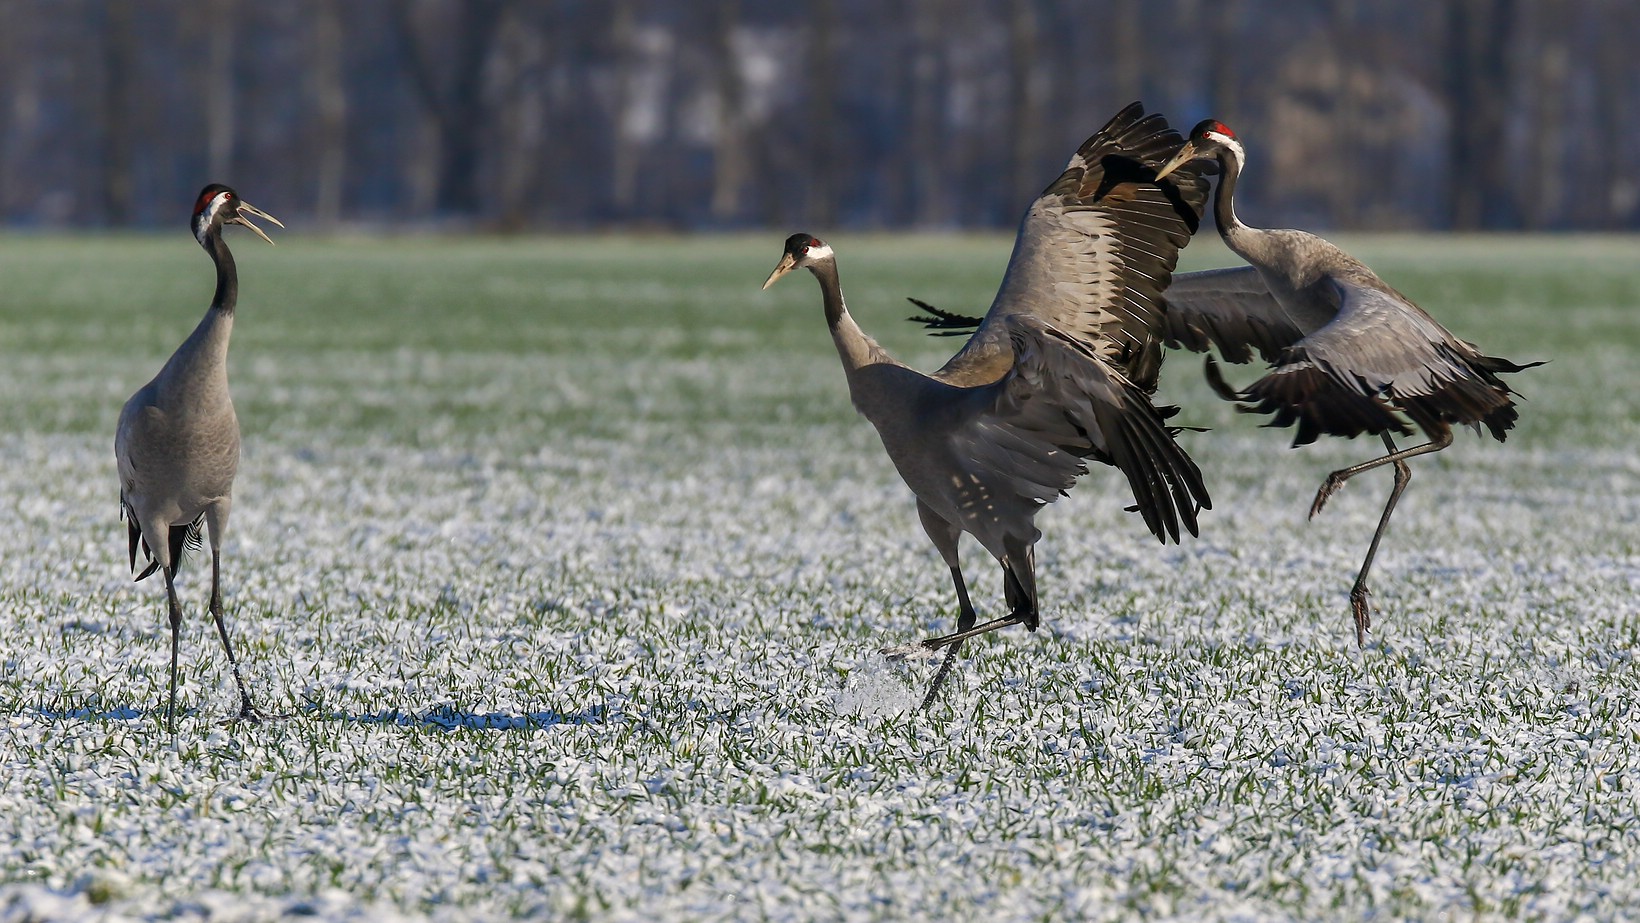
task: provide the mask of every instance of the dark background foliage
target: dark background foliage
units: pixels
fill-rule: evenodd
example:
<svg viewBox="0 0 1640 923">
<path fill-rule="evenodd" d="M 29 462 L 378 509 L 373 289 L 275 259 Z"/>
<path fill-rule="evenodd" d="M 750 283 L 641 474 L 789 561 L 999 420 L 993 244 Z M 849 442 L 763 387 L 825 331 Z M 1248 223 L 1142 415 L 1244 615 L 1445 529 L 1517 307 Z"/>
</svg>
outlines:
<svg viewBox="0 0 1640 923">
<path fill-rule="evenodd" d="M 1086 135 L 1132 98 L 1165 112 L 1182 130 L 1209 114 L 1231 123 L 1251 149 L 1243 212 L 1253 223 L 1364 229 L 1632 229 L 1640 227 L 1640 72 L 1632 46 L 1640 31 L 1640 2 L 1604 0 L 824 0 L 782 4 L 732 0 L 0 0 L 0 221 L 15 227 L 117 227 L 177 224 L 205 181 L 227 181 L 274 214 L 312 226 L 403 223 L 484 229 L 1007 226 Z"/>
</svg>

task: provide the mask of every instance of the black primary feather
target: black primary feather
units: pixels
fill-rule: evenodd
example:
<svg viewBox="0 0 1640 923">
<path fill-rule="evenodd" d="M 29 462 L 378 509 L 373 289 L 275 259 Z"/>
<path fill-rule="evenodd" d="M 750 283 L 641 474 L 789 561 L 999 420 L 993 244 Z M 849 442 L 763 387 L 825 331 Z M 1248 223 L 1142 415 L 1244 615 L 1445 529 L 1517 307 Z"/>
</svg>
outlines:
<svg viewBox="0 0 1640 923">
<path fill-rule="evenodd" d="M 905 320 L 920 323 L 927 329 L 934 332 L 929 335 L 938 336 L 955 336 L 967 334 L 980 326 L 984 319 L 945 311 L 914 297 L 906 298 L 928 316 L 913 315 Z"/>
<path fill-rule="evenodd" d="M 169 540 L 171 555 L 170 574 L 174 578 L 185 556 L 199 551 L 203 544 L 202 536 L 203 532 L 204 515 L 202 514 L 191 522 L 182 526 L 172 526 L 169 530 Z"/>
<path fill-rule="evenodd" d="M 199 551 L 203 545 L 204 514 L 202 514 L 193 521 L 185 525 L 169 527 L 168 536 L 171 564 L 168 575 L 174 579 L 185 555 Z M 121 516 L 128 524 L 128 548 L 131 568 L 135 571 L 137 554 L 139 547 L 148 566 L 134 578 L 134 582 L 140 582 L 158 571 L 159 563 L 155 558 L 130 506 L 122 497 L 121 502 Z"/>
</svg>

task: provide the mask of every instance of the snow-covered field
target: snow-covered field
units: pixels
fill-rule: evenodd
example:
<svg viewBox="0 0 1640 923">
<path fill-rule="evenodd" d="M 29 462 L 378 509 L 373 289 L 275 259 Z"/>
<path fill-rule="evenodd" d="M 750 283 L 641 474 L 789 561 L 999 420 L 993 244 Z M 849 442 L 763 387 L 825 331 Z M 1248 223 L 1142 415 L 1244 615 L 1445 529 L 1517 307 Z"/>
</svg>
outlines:
<svg viewBox="0 0 1640 923">
<path fill-rule="evenodd" d="M 809 279 L 758 292 L 783 238 L 310 241 L 288 231 L 275 249 L 234 233 L 244 296 L 230 364 L 246 445 L 224 565 L 229 620 L 259 706 L 282 719 L 236 726 L 232 682 L 205 612 L 199 563 L 184 572 L 183 712 L 174 738 L 162 729 L 168 637 L 158 582 L 130 583 L 110 445 L 118 407 L 194 325 L 210 296 L 210 264 L 181 230 L 156 239 L 0 240 L 0 594 L 0 920 L 273 918 L 906 919 L 1622 918 L 1640 913 L 1640 323 L 1635 239 L 1369 239 L 1350 242 L 1394 283 L 1492 353 L 1551 364 L 1513 378 L 1526 399 L 1520 427 L 1505 446 L 1466 433 L 1439 458 L 1420 460 L 1377 567 L 1374 643 L 1354 649 L 1346 596 L 1390 477 L 1356 480 L 1313 523 L 1303 516 L 1324 473 L 1373 452 L 1366 441 L 1298 450 L 1210 397 L 1193 356 L 1174 356 L 1162 392 L 1213 431 L 1187 438 L 1216 498 L 1201 539 L 1163 548 L 1147 536 L 1114 470 L 1100 469 L 1039 519 L 1043 631 L 998 634 L 975 644 L 932 713 L 912 711 L 933 664 L 889 665 L 876 650 L 952 627 L 949 583 L 869 425 L 853 416 Z M 931 368 L 954 346 L 900 322 L 911 294 L 957 310 L 983 310 L 1007 254 L 1006 238 L 835 238 L 855 316 L 901 356 Z M 1001 609 L 1000 575 L 973 548 L 966 564 L 982 615 Z M 1186 265 L 1226 261 L 1203 241 Z"/>
</svg>

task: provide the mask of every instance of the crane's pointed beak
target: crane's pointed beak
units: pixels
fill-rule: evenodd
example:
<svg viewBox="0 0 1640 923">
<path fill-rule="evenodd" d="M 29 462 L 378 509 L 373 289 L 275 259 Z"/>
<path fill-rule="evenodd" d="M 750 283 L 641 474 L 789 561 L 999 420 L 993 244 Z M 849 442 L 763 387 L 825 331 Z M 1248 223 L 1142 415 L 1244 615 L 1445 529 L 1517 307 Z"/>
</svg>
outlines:
<svg viewBox="0 0 1640 923">
<path fill-rule="evenodd" d="M 1190 161 L 1196 159 L 1200 156 L 1194 143 L 1187 141 L 1180 149 L 1172 159 L 1167 162 L 1157 171 L 1155 179 L 1159 181 Z"/>
<path fill-rule="evenodd" d="M 795 266 L 795 260 L 790 253 L 785 253 L 777 265 L 762 285 L 762 290 L 766 290 L 781 277 L 791 271 Z"/>
<path fill-rule="evenodd" d="M 285 227 L 279 220 L 240 199 L 235 215 L 226 222 L 246 227 L 270 244 L 275 244 L 263 230 L 248 220 L 247 215 L 266 220 L 281 228 Z"/>
</svg>

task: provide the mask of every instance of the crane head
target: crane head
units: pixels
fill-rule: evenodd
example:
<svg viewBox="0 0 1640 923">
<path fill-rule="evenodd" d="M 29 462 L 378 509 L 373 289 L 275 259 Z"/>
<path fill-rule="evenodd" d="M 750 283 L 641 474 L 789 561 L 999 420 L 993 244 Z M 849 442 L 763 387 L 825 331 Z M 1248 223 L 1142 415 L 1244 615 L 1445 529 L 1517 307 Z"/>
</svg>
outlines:
<svg viewBox="0 0 1640 923">
<path fill-rule="evenodd" d="M 1236 133 L 1222 122 L 1214 119 L 1206 119 L 1194 126 L 1188 136 L 1188 140 L 1200 144 L 1225 144 L 1236 139 Z"/>
<path fill-rule="evenodd" d="M 192 217 L 192 227 L 197 240 L 204 246 L 210 233 L 228 224 L 236 224 L 248 228 L 268 243 L 274 243 L 264 231 L 249 221 L 247 216 L 264 219 L 279 227 L 285 227 L 279 220 L 243 201 L 233 189 L 225 185 L 213 183 L 205 186 L 197 198 Z"/>
<path fill-rule="evenodd" d="M 833 257 L 833 252 L 830 246 L 814 236 L 804 233 L 792 234 L 787 240 L 782 257 L 763 285 L 765 290 L 781 277 L 795 268 L 805 268 L 819 261 Z"/>
<path fill-rule="evenodd" d="M 1239 140 L 1233 131 L 1222 122 L 1214 119 L 1205 119 L 1192 128 L 1183 145 L 1175 155 L 1158 170 L 1156 178 L 1160 180 L 1184 164 L 1197 159 L 1216 158 L 1221 151 L 1233 151 L 1238 157 L 1242 149 Z"/>
</svg>

